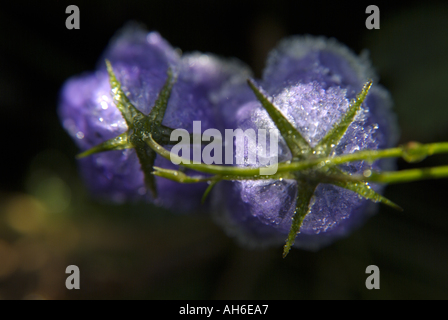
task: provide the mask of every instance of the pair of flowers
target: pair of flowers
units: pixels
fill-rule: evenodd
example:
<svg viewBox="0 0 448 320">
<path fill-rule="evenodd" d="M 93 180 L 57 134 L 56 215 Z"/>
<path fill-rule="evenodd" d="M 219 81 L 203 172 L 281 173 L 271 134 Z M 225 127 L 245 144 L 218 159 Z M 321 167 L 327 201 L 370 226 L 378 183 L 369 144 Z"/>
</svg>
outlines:
<svg viewBox="0 0 448 320">
<path fill-rule="evenodd" d="M 396 125 L 388 92 L 378 85 L 365 84 L 368 79 L 377 80 L 366 57 L 358 57 L 336 40 L 308 36 L 285 39 L 270 54 L 261 81 L 246 81 L 252 76 L 249 68 L 238 60 L 226 60 L 213 55 L 194 52 L 181 55 L 156 32 L 148 33 L 136 25 L 128 25 L 116 35 L 100 60 L 97 71 L 69 79 L 63 87 L 60 101 L 59 114 L 64 127 L 87 157 L 79 159 L 81 171 L 92 194 L 118 202 L 143 199 L 178 212 L 205 211 L 211 213 L 230 235 L 250 246 L 282 244 L 287 239 L 284 254 L 293 246 L 314 250 L 348 233 L 373 212 L 375 204 L 365 198 L 389 203 L 379 195 L 382 186 L 337 179 L 347 175 L 383 169 L 392 164 L 384 159 L 373 163 L 360 161 L 329 168 L 325 164 L 300 171 L 284 170 L 273 176 L 263 177 L 249 173 L 250 164 L 225 168 L 222 174 L 196 176 L 190 171 L 181 171 L 165 157 L 169 150 L 158 151 L 163 146 L 169 149 L 171 131 L 175 128 L 182 128 L 192 132 L 193 121 L 201 121 L 202 129 L 216 128 L 222 132 L 226 129 L 278 129 L 281 135 L 278 147 L 278 163 L 290 164 L 316 160 L 366 149 L 380 149 L 390 147 L 396 143 Z M 246 140 L 246 155 L 257 152 L 255 145 Z M 200 204 L 203 192 L 210 193 L 205 204 Z M 181 184 L 176 181 L 198 183 Z"/>
</svg>

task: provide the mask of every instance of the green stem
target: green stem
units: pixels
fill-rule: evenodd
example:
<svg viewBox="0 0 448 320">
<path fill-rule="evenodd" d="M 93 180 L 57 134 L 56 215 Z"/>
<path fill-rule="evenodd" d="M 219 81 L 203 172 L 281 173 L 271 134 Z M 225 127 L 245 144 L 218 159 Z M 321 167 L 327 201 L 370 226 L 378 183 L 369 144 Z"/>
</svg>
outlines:
<svg viewBox="0 0 448 320">
<path fill-rule="evenodd" d="M 406 160 L 412 162 L 434 154 L 448 153 L 448 142 L 423 144 L 414 143 L 410 143 L 404 146 L 394 148 L 379 150 L 364 150 L 348 154 L 339 155 L 331 157 L 325 157 L 299 161 L 279 163 L 278 166 L 277 174 L 288 172 L 299 171 L 315 167 L 334 166 L 353 161 L 367 161 L 372 162 L 381 158 L 402 157 Z M 182 161 L 182 165 L 188 168 L 201 172 L 223 176 L 230 176 L 226 179 L 233 180 L 237 177 L 260 177 L 260 167 L 240 167 L 216 165 L 195 164 L 172 153 L 165 149 L 152 139 L 151 134 L 146 141 L 151 148 L 159 154 L 168 160 L 176 158 Z M 393 182 L 391 174 L 387 179 L 385 175 L 376 179 L 384 179 L 384 181 Z M 398 179 L 405 179 L 396 172 Z M 267 179 L 275 179 L 274 176 L 266 176 Z M 425 177 L 430 177 L 428 172 Z M 367 181 L 366 176 L 362 179 Z M 413 173 L 414 177 L 418 174 Z"/>
<path fill-rule="evenodd" d="M 193 164 L 190 160 L 182 158 L 172 153 L 164 148 L 160 145 L 152 138 L 151 134 L 149 134 L 146 142 L 154 151 L 166 159 L 172 161 L 175 159 L 185 167 L 191 169 L 201 172 L 206 173 L 221 175 L 251 176 L 259 175 L 260 168 L 257 167 L 253 168 L 241 167 L 225 166 L 217 165 L 197 164 Z"/>
<path fill-rule="evenodd" d="M 349 176 L 348 180 L 360 181 L 384 183 L 401 183 L 410 182 L 428 179 L 433 179 L 448 178 L 448 166 L 437 166 L 439 167 L 424 168 L 410 169 L 398 171 L 394 172 L 395 171 L 379 172 L 381 173 L 374 172 L 367 176 L 368 177 L 355 175 Z M 343 179 L 347 180 L 347 177 L 343 177 Z"/>
</svg>

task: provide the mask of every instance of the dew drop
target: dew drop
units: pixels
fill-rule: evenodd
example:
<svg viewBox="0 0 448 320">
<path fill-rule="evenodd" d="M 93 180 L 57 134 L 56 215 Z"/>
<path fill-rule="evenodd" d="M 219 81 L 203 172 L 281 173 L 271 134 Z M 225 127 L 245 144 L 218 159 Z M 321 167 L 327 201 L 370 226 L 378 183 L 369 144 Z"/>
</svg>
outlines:
<svg viewBox="0 0 448 320">
<path fill-rule="evenodd" d="M 103 101 L 99 104 L 101 104 L 101 108 L 104 110 L 108 109 L 108 105 L 106 101 Z"/>
<path fill-rule="evenodd" d="M 421 144 L 416 142 L 410 142 L 404 147 L 403 152 L 403 159 L 408 162 L 417 162 L 421 161 L 426 158 L 427 155 L 426 150 L 423 149 Z"/>
<path fill-rule="evenodd" d="M 364 177 L 370 177 L 372 175 L 372 171 L 368 169 L 364 171 L 363 174 Z"/>
</svg>

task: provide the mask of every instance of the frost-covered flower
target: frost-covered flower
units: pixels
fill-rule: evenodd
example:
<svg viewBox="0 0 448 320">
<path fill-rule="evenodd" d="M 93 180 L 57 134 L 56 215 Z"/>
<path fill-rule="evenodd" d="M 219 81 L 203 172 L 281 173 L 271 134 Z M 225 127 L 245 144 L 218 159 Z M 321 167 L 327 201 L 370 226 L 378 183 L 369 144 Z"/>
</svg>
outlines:
<svg viewBox="0 0 448 320">
<path fill-rule="evenodd" d="M 366 57 L 359 57 L 333 39 L 304 36 L 284 40 L 270 55 L 262 79 L 259 84 L 288 121 L 296 128 L 310 146 L 314 148 L 346 112 L 352 99 L 359 93 L 368 79 L 377 79 Z M 305 177 L 295 179 L 265 180 L 247 180 L 222 182 L 215 187 L 213 203 L 216 220 L 225 228 L 228 233 L 249 246 L 255 246 L 284 243 L 290 231 L 297 199 L 312 182 Z M 295 246 L 315 250 L 348 233 L 374 212 L 375 204 L 354 192 L 332 184 L 318 183 L 314 190 L 308 213 L 305 218 L 295 241 Z M 393 146 L 397 139 L 395 118 L 391 110 L 391 100 L 386 90 L 374 83 L 360 110 L 337 145 L 331 146 L 332 154 L 345 154 L 364 149 L 381 149 Z M 249 101 L 245 91 L 235 97 L 233 102 L 226 101 L 222 103 L 233 106 L 235 120 L 240 129 L 265 129 L 277 127 L 255 96 Z M 344 172 L 361 174 L 366 170 L 390 169 L 391 162 L 382 161 L 372 164 L 365 162 L 354 162 L 340 167 Z M 278 162 L 292 160 L 292 154 L 284 139 L 279 140 Z M 370 185 L 375 191 L 382 192 L 382 186 Z M 256 153 L 257 149 L 248 151 Z"/>
<path fill-rule="evenodd" d="M 82 151 L 84 151 L 126 132 L 128 128 L 126 121 L 113 100 L 105 60 L 109 60 L 123 91 L 135 107 L 145 115 L 149 114 L 166 81 L 169 67 L 178 77 L 173 86 L 162 125 L 171 128 L 182 128 L 191 132 L 193 121 L 201 121 L 203 130 L 217 127 L 216 107 L 212 97 L 226 82 L 235 83 L 250 76 L 250 72 L 243 64 L 232 61 L 225 61 L 213 55 L 196 52 L 180 56 L 179 51 L 174 49 L 156 32 L 148 32 L 136 25 L 132 24 L 125 27 L 114 37 L 100 60 L 96 71 L 71 78 L 65 84 L 61 92 L 59 114 L 64 127 Z M 148 188 L 139 158 L 133 148 L 110 151 L 94 154 L 79 160 L 80 169 L 88 187 L 96 196 L 118 202 L 140 199 L 154 201 L 154 197 Z M 177 211 L 190 211 L 199 209 L 202 194 L 207 186 L 206 184 L 185 185 L 161 178 L 155 177 L 158 196 L 157 203 Z M 166 168 L 176 168 L 170 161 L 157 156 L 153 165 Z M 148 146 L 147 152 L 152 153 Z"/>
</svg>

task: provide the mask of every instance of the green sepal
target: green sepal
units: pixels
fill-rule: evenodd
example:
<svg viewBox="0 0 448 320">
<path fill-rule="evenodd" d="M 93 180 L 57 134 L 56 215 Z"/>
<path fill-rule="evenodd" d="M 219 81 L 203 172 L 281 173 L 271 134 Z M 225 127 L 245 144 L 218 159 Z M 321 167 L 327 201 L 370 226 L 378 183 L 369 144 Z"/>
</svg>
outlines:
<svg viewBox="0 0 448 320">
<path fill-rule="evenodd" d="M 128 132 L 126 132 L 114 138 L 108 140 L 92 148 L 81 153 L 76 156 L 78 158 L 82 158 L 97 153 L 114 150 L 121 150 L 134 147 L 130 141 L 129 140 Z"/>
<path fill-rule="evenodd" d="M 176 80 L 171 69 L 172 68 L 168 68 L 168 73 L 167 71 L 168 76 L 166 81 L 163 87 L 159 93 L 158 97 L 155 102 L 155 104 L 148 117 L 149 122 L 154 126 L 158 128 L 162 126 L 162 122 L 165 114 L 173 86 Z"/>
<path fill-rule="evenodd" d="M 285 141 L 293 156 L 293 158 L 303 159 L 311 150 L 309 143 L 305 140 L 298 130 L 294 127 L 282 113 L 269 99 L 255 84 L 251 79 L 248 79 L 248 83 L 253 92 L 264 108 L 268 113 L 270 117 L 273 121 Z"/>
<path fill-rule="evenodd" d="M 359 195 L 366 199 L 370 200 L 374 202 L 379 202 L 389 206 L 399 211 L 404 211 L 401 207 L 390 200 L 374 191 L 371 187 L 368 182 L 362 181 L 343 180 L 344 176 L 351 176 L 337 167 L 331 167 L 329 169 L 330 175 L 328 176 L 331 180 L 332 175 L 342 177 L 342 179 L 338 180 L 332 180 L 328 182 L 332 184 L 355 192 Z"/>
<path fill-rule="evenodd" d="M 153 197 L 157 198 L 158 194 L 157 189 L 155 177 L 152 174 L 154 166 L 155 161 L 157 154 L 143 142 L 140 142 L 136 144 L 135 148 L 142 170 L 144 174 L 144 180 L 145 184 L 150 191 Z"/>
<path fill-rule="evenodd" d="M 369 186 L 368 182 L 361 182 L 363 181 L 355 182 L 344 182 L 340 181 L 331 183 L 335 185 L 355 192 L 359 195 L 366 199 L 370 200 L 374 202 L 379 202 L 389 206 L 399 211 L 403 211 L 403 209 L 398 205 L 381 195 L 376 192 Z"/>
<path fill-rule="evenodd" d="M 216 184 L 221 180 L 213 180 L 215 181 L 211 181 L 210 180 L 209 185 L 205 191 L 201 199 L 201 203 L 204 204 L 208 195 Z"/>
<path fill-rule="evenodd" d="M 350 104 L 347 110 L 339 122 L 339 123 L 332 127 L 332 129 L 326 134 L 324 138 L 320 140 L 314 149 L 321 152 L 328 156 L 333 148 L 338 144 L 350 125 L 354 120 L 357 113 L 361 108 L 361 106 L 365 99 L 372 84 L 370 79 L 363 87 L 360 93 L 356 97 Z"/>
<path fill-rule="evenodd" d="M 121 83 L 117 79 L 110 62 L 108 59 L 105 60 L 109 77 L 110 87 L 111 85 L 111 94 L 116 106 L 119 110 L 124 118 L 129 129 L 133 129 L 133 122 L 134 118 L 138 115 L 143 115 L 130 101 L 126 95 L 123 91 L 121 87 Z"/>
<path fill-rule="evenodd" d="M 283 254 L 283 258 L 285 258 L 293 245 L 303 223 L 304 219 L 309 212 L 312 206 L 312 199 L 316 186 L 317 188 L 318 183 L 304 182 L 297 180 L 297 193 L 296 206 L 292 220 L 291 228 L 289 232 L 288 237 L 284 246 Z"/>
</svg>

